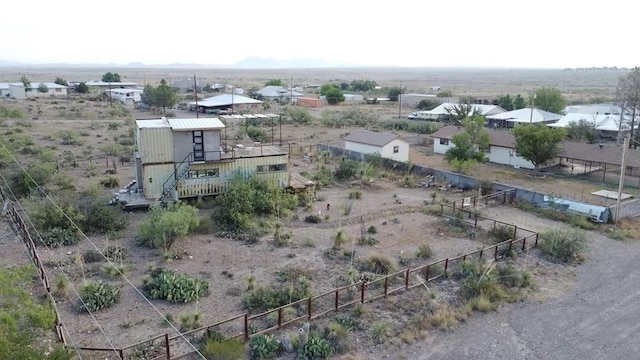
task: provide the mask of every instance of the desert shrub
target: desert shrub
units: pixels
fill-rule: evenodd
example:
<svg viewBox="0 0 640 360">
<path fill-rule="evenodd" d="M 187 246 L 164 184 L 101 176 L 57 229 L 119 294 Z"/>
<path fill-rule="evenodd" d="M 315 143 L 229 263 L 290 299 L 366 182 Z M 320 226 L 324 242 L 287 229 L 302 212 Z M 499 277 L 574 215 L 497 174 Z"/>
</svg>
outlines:
<svg viewBox="0 0 640 360">
<path fill-rule="evenodd" d="M 335 319 L 336 322 L 341 325 L 348 331 L 354 331 L 361 330 L 363 327 L 361 320 L 352 316 L 344 315 L 342 316 L 337 316 Z"/>
<path fill-rule="evenodd" d="M 84 263 L 92 263 L 99 262 L 104 260 L 104 258 L 100 252 L 96 250 L 92 249 L 90 249 L 85 252 L 82 256 Z"/>
<path fill-rule="evenodd" d="M 338 229 L 335 234 L 333 238 L 334 243 L 333 246 L 334 249 L 339 249 L 348 241 L 348 237 L 343 229 Z"/>
<path fill-rule="evenodd" d="M 84 140 L 80 139 L 79 135 L 76 132 L 68 130 L 64 130 L 59 132 L 58 136 L 61 140 L 61 144 L 63 145 L 67 145 L 80 146 L 84 144 Z"/>
<path fill-rule="evenodd" d="M 498 225 L 488 231 L 489 236 L 493 238 L 495 243 L 499 243 L 503 242 L 507 240 L 513 239 L 514 233 L 514 227 L 506 225 Z"/>
<path fill-rule="evenodd" d="M 208 216 L 200 216 L 198 225 L 194 230 L 194 232 L 201 234 L 210 234 L 214 232 L 214 227 L 213 220 Z"/>
<path fill-rule="evenodd" d="M 177 274 L 172 271 L 166 269 L 158 268 L 152 272 L 149 280 L 144 286 L 152 299 L 161 299 L 176 303 L 186 303 L 208 295 L 209 284 L 207 281 L 189 276 L 185 274 Z"/>
<path fill-rule="evenodd" d="M 308 359 L 325 359 L 330 357 L 335 354 L 335 349 L 332 347 L 330 341 L 326 339 L 318 334 L 313 334 L 309 336 L 307 343 L 304 346 L 301 351 L 303 358 Z"/>
<path fill-rule="evenodd" d="M 272 358 L 276 357 L 281 351 L 281 347 L 280 343 L 275 336 L 271 335 L 256 335 L 251 338 L 249 342 L 249 358 L 253 360 L 258 360 Z"/>
<path fill-rule="evenodd" d="M 313 175 L 312 178 L 316 182 L 319 187 L 331 185 L 334 181 L 334 174 L 329 167 L 322 165 L 318 168 L 318 172 Z"/>
<path fill-rule="evenodd" d="M 575 228 L 566 227 L 549 230 L 540 234 L 541 241 L 540 246 L 546 256 L 553 261 L 560 262 L 570 262 L 576 260 L 581 260 L 584 256 L 584 251 L 586 250 L 587 240 L 585 232 Z"/>
<path fill-rule="evenodd" d="M 305 217 L 304 221 L 308 223 L 320 223 L 322 222 L 322 218 L 319 215 L 314 213 L 315 214 L 311 214 Z"/>
<path fill-rule="evenodd" d="M 77 243 L 81 239 L 77 231 L 73 229 L 66 229 L 55 227 L 41 233 L 41 243 L 46 246 L 57 247 L 63 245 L 72 245 Z"/>
<path fill-rule="evenodd" d="M 389 323 L 382 321 L 377 321 L 373 323 L 371 330 L 371 337 L 374 342 L 378 344 L 384 343 L 387 339 L 387 338 L 391 336 L 391 329 Z"/>
<path fill-rule="evenodd" d="M 109 122 L 107 127 L 109 131 L 110 130 L 118 130 L 120 124 L 116 122 Z"/>
<path fill-rule="evenodd" d="M 256 309 L 267 310 L 279 307 L 304 298 L 308 297 L 310 293 L 310 281 L 304 276 L 298 276 L 297 279 L 281 286 L 269 287 L 255 287 L 246 293 L 243 299 L 243 302 L 246 307 L 250 309 Z"/>
<path fill-rule="evenodd" d="M 24 115 L 21 109 L 17 108 L 11 108 L 3 106 L 0 106 L 0 119 L 22 119 Z"/>
<path fill-rule="evenodd" d="M 364 261 L 364 269 L 375 274 L 382 275 L 386 275 L 395 271 L 395 266 L 389 258 L 381 255 L 372 255 Z"/>
<path fill-rule="evenodd" d="M 356 177 L 360 168 L 360 164 L 356 161 L 345 159 L 340 164 L 334 172 L 334 178 L 339 181 L 345 181 L 350 180 Z"/>
<path fill-rule="evenodd" d="M 234 360 L 243 359 L 246 352 L 246 348 L 244 343 L 237 339 L 221 340 L 210 338 L 205 341 L 205 342 L 201 349 L 201 353 L 209 360 Z"/>
<path fill-rule="evenodd" d="M 372 234 L 376 234 L 377 232 L 377 227 L 373 225 L 372 225 L 367 228 L 367 233 Z"/>
<path fill-rule="evenodd" d="M 96 234 L 112 234 L 117 233 L 125 229 L 128 223 L 128 218 L 124 212 L 119 207 L 109 206 L 104 199 L 96 199 L 91 202 L 80 202 L 79 206 L 79 210 L 86 214 L 84 220 L 81 224 L 82 229 L 87 233 Z"/>
<path fill-rule="evenodd" d="M 131 146 L 135 144 L 135 140 L 129 137 L 120 137 L 117 142 L 119 144 L 123 146 Z"/>
<path fill-rule="evenodd" d="M 153 207 L 149 213 L 140 222 L 137 228 L 136 237 L 138 244 L 153 248 L 162 248 L 169 250 L 174 242 L 181 239 L 194 230 L 199 226 L 199 221 L 198 210 L 194 207 L 178 202 L 178 203 L 169 205 L 166 209 L 159 206 Z"/>
<path fill-rule="evenodd" d="M 256 142 L 268 142 L 272 139 L 271 138 L 264 129 L 254 126 L 251 126 L 247 127 L 246 132 L 247 136 Z"/>
<path fill-rule="evenodd" d="M 348 194 L 348 198 L 351 199 L 361 199 L 362 195 L 362 192 L 358 190 L 350 190 Z"/>
<path fill-rule="evenodd" d="M 507 287 L 529 287 L 531 284 L 531 273 L 526 271 L 517 269 L 511 265 L 499 264 L 497 267 L 497 280 L 503 285 Z"/>
<path fill-rule="evenodd" d="M 117 280 L 123 277 L 129 270 L 129 265 L 120 263 L 120 264 L 111 263 L 107 263 L 102 266 L 101 270 L 104 275 L 112 280 Z"/>
<path fill-rule="evenodd" d="M 461 288 L 461 292 L 464 298 L 468 299 L 472 299 L 482 295 L 486 297 L 489 301 L 493 302 L 505 299 L 507 295 L 504 289 L 496 279 L 493 272 L 483 263 L 470 261 L 463 261 L 458 266 L 453 276 L 460 281 Z"/>
<path fill-rule="evenodd" d="M 107 156 L 117 156 L 123 153 L 124 149 L 122 145 L 115 143 L 114 144 L 110 144 L 102 146 L 101 149 Z"/>
<path fill-rule="evenodd" d="M 129 257 L 129 253 L 127 249 L 123 247 L 115 245 L 110 245 L 105 249 L 104 254 L 108 259 L 112 261 L 121 262 L 125 260 Z"/>
<path fill-rule="evenodd" d="M 99 281 L 90 281 L 83 285 L 80 290 L 80 295 L 84 304 L 80 306 L 83 311 L 94 312 L 111 306 L 120 300 L 120 289 L 113 285 Z"/>
<path fill-rule="evenodd" d="M 109 176 L 105 178 L 101 180 L 100 179 L 100 184 L 105 188 L 111 189 L 116 188 L 120 186 L 120 179 L 117 177 L 113 176 Z"/>
<path fill-rule="evenodd" d="M 433 250 L 429 244 L 422 244 L 424 245 L 420 245 L 416 254 L 416 257 L 423 259 L 428 259 L 432 258 L 434 254 Z"/>
<path fill-rule="evenodd" d="M 233 177 L 226 192 L 216 197 L 214 202 L 217 209 L 212 216 L 215 224 L 222 230 L 234 232 L 253 232 L 257 227 L 255 220 L 256 215 L 269 215 L 278 213 L 279 216 L 288 216 L 292 210 L 297 206 L 298 200 L 296 196 L 288 193 L 277 184 L 256 176 L 246 179 L 240 174 Z"/>
</svg>

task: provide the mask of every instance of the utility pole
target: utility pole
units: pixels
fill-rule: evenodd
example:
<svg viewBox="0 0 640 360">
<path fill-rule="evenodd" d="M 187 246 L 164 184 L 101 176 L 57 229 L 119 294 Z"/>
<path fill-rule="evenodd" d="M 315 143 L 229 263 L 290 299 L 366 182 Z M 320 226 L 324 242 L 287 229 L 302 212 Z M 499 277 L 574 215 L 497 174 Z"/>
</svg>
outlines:
<svg viewBox="0 0 640 360">
<path fill-rule="evenodd" d="M 533 114 L 535 103 L 536 96 L 535 91 L 532 95 L 531 106 L 530 121 L 530 125 L 532 122 L 533 118 Z"/>
<path fill-rule="evenodd" d="M 630 141 L 630 137 L 626 137 L 624 141 L 622 156 L 620 177 L 619 184 L 618 194 L 616 202 L 616 212 L 615 221 L 617 224 L 619 217 L 619 211 L 621 203 L 621 199 L 623 191 L 625 178 L 627 153 L 629 148 Z"/>
<path fill-rule="evenodd" d="M 111 81 L 108 82 L 109 94 L 109 101 L 111 107 L 112 105 L 112 96 L 111 85 Z"/>
<path fill-rule="evenodd" d="M 199 112 L 198 101 L 197 84 L 196 76 L 194 73 L 194 92 L 196 108 L 196 118 L 199 118 Z"/>
<path fill-rule="evenodd" d="M 398 119 L 402 118 L 401 117 L 402 96 L 403 90 L 402 92 L 403 87 L 403 83 L 401 80 L 400 85 L 400 90 L 398 96 L 398 105 L 399 103 L 398 110 Z"/>
</svg>

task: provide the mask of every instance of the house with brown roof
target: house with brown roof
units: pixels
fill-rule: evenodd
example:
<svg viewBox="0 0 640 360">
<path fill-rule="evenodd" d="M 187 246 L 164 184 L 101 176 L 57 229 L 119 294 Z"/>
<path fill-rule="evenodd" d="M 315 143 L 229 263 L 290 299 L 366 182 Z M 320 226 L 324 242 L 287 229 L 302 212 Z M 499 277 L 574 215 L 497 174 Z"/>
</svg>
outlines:
<svg viewBox="0 0 640 360">
<path fill-rule="evenodd" d="M 371 154 L 378 153 L 381 157 L 391 159 L 396 161 L 405 162 L 409 161 L 409 143 L 394 134 L 370 131 L 359 129 L 352 132 L 344 138 L 345 144 L 345 149 L 366 154 Z"/>
<path fill-rule="evenodd" d="M 511 166 L 518 168 L 535 169 L 534 164 L 518 155 L 515 149 L 515 138 L 509 130 L 496 130 L 486 128 L 485 130 L 489 135 L 489 149 L 485 152 L 489 162 Z M 434 141 L 434 153 L 439 154 L 445 154 L 448 149 L 455 146 L 451 140 L 456 134 L 464 132 L 464 128 L 456 126 L 445 126 L 434 133 L 430 135 Z"/>
</svg>

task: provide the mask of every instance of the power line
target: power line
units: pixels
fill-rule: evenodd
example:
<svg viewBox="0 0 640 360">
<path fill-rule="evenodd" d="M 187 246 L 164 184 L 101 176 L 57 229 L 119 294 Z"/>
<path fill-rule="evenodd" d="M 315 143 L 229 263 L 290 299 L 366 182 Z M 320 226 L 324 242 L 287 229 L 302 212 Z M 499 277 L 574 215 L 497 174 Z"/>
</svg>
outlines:
<svg viewBox="0 0 640 360">
<path fill-rule="evenodd" d="M 73 226 L 93 247 L 105 259 L 108 264 L 112 266 L 125 282 L 131 286 L 160 316 L 172 329 L 176 331 L 181 338 L 186 341 L 189 345 L 201 358 L 206 360 L 206 358 L 179 330 L 172 322 L 168 320 L 157 307 L 145 296 L 143 292 L 138 289 L 103 252 L 82 230 L 68 215 L 51 197 L 20 163 L 14 155 L 7 148 L 1 141 L 0 144 L 20 169 L 26 174 L 29 179 L 36 187 L 53 205 Z"/>
<path fill-rule="evenodd" d="M 56 264 L 56 266 L 64 276 L 66 281 L 69 283 L 73 291 L 78 297 L 86 309 L 86 306 L 82 298 L 77 291 L 70 280 L 67 275 L 62 269 L 60 263 L 52 252 L 48 245 L 43 242 L 42 243 L 47 249 Z M 64 322 L 60 320 L 60 322 L 63 328 L 69 336 L 73 347 L 78 356 L 82 359 L 82 357 L 76 344 L 69 330 L 66 326 Z M 0 172 L 0 177 L 15 200 L 15 201 L 20 207 L 20 209 L 24 210 L 24 208 L 18 200 L 9 184 Z M 98 327 L 109 343 L 112 343 L 102 329 L 94 315 L 89 311 L 90 315 L 96 323 Z M 23 212 L 28 221 L 31 225 L 39 238 L 42 238 L 41 235 L 35 227 L 33 223 L 27 213 Z M 114 346 L 114 352 L 119 355 L 117 351 Z"/>
</svg>

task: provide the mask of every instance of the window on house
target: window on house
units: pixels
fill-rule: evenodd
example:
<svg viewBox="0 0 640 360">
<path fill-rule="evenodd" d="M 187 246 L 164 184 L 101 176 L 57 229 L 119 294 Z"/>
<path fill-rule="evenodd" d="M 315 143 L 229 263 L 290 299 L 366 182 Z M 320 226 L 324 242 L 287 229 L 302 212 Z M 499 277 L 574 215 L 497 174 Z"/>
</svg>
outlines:
<svg viewBox="0 0 640 360">
<path fill-rule="evenodd" d="M 440 145 L 449 145 L 449 139 L 440 138 Z"/>
<path fill-rule="evenodd" d="M 275 164 L 273 165 L 258 165 L 257 168 L 257 172 L 260 173 L 275 172 L 286 171 L 287 169 L 287 164 Z"/>
<path fill-rule="evenodd" d="M 393 152 L 394 154 L 399 153 L 399 146 L 397 145 L 395 146 L 393 146 Z"/>
<path fill-rule="evenodd" d="M 485 150 L 485 153 L 489 154 L 490 152 L 491 154 L 490 147 L 487 147 Z"/>
<path fill-rule="evenodd" d="M 215 169 L 189 170 L 187 174 L 187 178 L 196 178 L 215 177 L 219 177 L 219 169 L 215 168 Z"/>
</svg>

